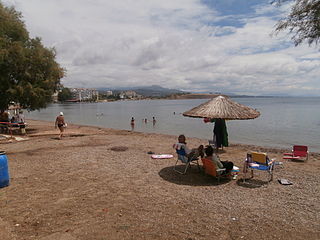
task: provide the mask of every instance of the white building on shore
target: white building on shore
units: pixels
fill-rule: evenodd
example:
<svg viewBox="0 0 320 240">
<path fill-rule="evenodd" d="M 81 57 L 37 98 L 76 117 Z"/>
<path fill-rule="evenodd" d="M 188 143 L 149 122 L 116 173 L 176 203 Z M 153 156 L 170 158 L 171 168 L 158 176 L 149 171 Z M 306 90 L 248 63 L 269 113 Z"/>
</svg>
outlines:
<svg viewBox="0 0 320 240">
<path fill-rule="evenodd" d="M 70 90 L 73 95 L 73 100 L 76 101 L 97 101 L 99 98 L 99 94 L 97 90 L 96 89 L 82 88 L 70 88 Z"/>
</svg>

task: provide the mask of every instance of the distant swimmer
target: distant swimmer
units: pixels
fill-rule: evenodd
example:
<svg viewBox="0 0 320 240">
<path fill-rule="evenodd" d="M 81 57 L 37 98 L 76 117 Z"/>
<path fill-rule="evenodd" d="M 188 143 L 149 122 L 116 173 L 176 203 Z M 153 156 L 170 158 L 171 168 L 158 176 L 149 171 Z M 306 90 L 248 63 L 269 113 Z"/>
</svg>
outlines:
<svg viewBox="0 0 320 240">
<path fill-rule="evenodd" d="M 133 116 L 131 119 L 131 124 L 132 132 L 134 130 L 135 120 Z"/>
<path fill-rule="evenodd" d="M 153 120 L 153 125 L 155 125 L 156 121 L 155 117 L 153 115 L 153 119 L 152 122 Z"/>
<path fill-rule="evenodd" d="M 147 123 L 147 118 L 146 119 L 145 117 L 144 122 Z"/>
</svg>

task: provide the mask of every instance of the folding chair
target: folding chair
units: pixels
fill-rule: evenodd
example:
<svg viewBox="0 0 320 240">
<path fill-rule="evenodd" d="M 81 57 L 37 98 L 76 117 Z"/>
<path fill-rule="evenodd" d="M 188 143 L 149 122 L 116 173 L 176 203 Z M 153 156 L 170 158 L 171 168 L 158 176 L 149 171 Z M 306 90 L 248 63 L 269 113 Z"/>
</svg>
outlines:
<svg viewBox="0 0 320 240">
<path fill-rule="evenodd" d="M 248 168 L 252 169 L 251 170 L 251 178 L 254 178 L 253 171 L 254 170 L 266 171 L 269 175 L 269 181 L 272 181 L 273 179 L 273 171 L 275 163 L 275 159 L 270 160 L 267 155 L 266 153 L 254 152 L 250 152 L 252 153 L 248 153 L 247 156 L 245 163 L 244 172 L 245 176 L 244 177 L 244 181 L 245 181 Z"/>
<path fill-rule="evenodd" d="M 294 145 L 291 153 L 284 153 L 284 155 L 283 159 L 292 160 L 298 160 L 307 161 L 309 157 L 308 147 L 303 145 Z"/>
<path fill-rule="evenodd" d="M 198 161 L 198 157 L 195 157 L 191 159 L 187 159 L 189 158 L 185 155 L 187 155 L 185 151 L 185 149 L 181 148 L 180 149 L 176 149 L 177 156 L 177 160 L 174 167 L 174 171 L 175 171 L 181 174 L 185 174 L 187 171 L 190 166 L 191 168 L 191 163 L 198 166 L 199 171 L 200 171 L 200 167 Z M 177 165 L 180 160 L 185 166 L 183 170 L 184 171 L 181 171 L 177 169 Z"/>
<path fill-rule="evenodd" d="M 226 169 L 225 168 L 221 169 L 217 169 L 215 165 L 210 158 L 201 158 L 203 165 L 204 170 L 206 174 L 210 175 L 218 179 L 218 182 L 220 182 L 220 178 L 223 177 L 228 177 L 231 175 L 224 173 Z"/>
</svg>

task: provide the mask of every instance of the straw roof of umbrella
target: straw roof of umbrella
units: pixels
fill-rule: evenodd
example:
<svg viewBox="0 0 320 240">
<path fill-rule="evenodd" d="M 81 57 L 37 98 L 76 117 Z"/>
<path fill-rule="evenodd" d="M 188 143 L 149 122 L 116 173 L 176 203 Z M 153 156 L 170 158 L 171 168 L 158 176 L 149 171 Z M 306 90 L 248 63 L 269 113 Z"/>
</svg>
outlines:
<svg viewBox="0 0 320 240">
<path fill-rule="evenodd" d="M 219 96 L 212 99 L 190 110 L 183 113 L 184 116 L 199 118 L 219 118 L 229 120 L 234 120 L 238 119 L 240 120 L 257 118 L 261 113 L 251 108 L 233 101 L 229 98 L 225 96 Z"/>
</svg>

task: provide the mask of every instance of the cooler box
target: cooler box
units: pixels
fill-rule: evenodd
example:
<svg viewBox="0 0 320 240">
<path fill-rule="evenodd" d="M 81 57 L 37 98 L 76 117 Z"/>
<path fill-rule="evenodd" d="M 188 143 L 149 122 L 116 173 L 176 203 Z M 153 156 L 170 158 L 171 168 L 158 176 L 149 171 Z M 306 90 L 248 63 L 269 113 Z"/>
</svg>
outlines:
<svg viewBox="0 0 320 240">
<path fill-rule="evenodd" d="M 5 187 L 9 185 L 9 177 L 8 166 L 8 162 L 7 157 L 4 151 L 0 151 L 0 188 Z"/>
</svg>

